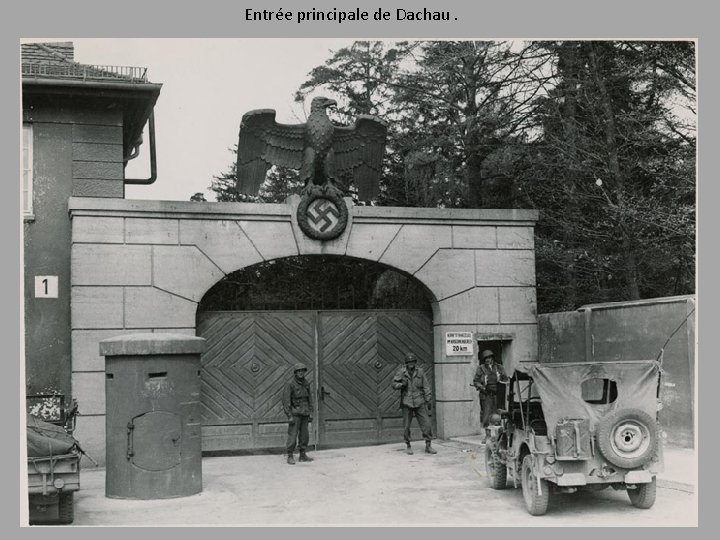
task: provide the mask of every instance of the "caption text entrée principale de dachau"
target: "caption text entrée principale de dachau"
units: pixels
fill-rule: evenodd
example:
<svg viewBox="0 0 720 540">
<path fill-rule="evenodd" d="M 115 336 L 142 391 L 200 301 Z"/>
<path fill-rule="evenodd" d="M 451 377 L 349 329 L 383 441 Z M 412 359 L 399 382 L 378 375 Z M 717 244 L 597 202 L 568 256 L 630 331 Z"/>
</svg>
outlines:
<svg viewBox="0 0 720 540">
<path fill-rule="evenodd" d="M 307 22 L 321 22 L 326 21 L 339 23 L 361 21 L 451 21 L 450 11 L 432 11 L 425 8 L 419 11 L 408 10 L 398 8 L 393 12 L 379 8 L 373 12 L 360 10 L 358 7 L 353 10 L 339 10 L 335 8 L 328 10 L 318 10 L 314 8 L 308 11 L 299 11 L 295 12 L 281 8 L 274 10 L 255 10 L 251 8 L 246 8 L 245 13 L 245 21 L 294 21 L 298 23 Z M 457 20 L 456 16 L 453 20 Z"/>
</svg>

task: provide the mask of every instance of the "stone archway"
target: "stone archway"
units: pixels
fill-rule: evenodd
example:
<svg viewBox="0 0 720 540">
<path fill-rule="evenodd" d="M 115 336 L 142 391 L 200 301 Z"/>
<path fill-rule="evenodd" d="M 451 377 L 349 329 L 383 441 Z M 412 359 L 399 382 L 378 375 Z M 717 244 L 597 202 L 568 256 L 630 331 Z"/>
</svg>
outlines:
<svg viewBox="0 0 720 540">
<path fill-rule="evenodd" d="M 501 333 L 513 338 L 511 363 L 535 360 L 537 327 L 533 232 L 538 212 L 526 210 L 464 210 L 366 207 L 351 207 L 348 225 L 342 236 L 324 243 L 309 239 L 299 229 L 295 217 L 298 199 L 293 197 L 285 204 L 213 203 L 70 198 L 69 208 L 72 221 L 71 302 L 73 391 L 83 415 L 75 431 L 87 450 L 101 458 L 104 454 L 104 363 L 98 352 L 98 342 L 104 338 L 141 331 L 195 333 L 197 305 L 213 284 L 237 269 L 280 257 L 321 254 L 346 256 L 383 263 L 414 277 L 432 293 L 433 323 L 438 435 L 444 437 L 477 432 L 477 401 L 467 382 L 472 377 L 473 357 L 447 356 L 444 346 L 445 332 Z"/>
<path fill-rule="evenodd" d="M 282 391 L 297 362 L 308 367 L 308 379 L 313 386 L 314 419 L 311 423 L 311 444 L 323 447 L 373 444 L 402 440 L 402 420 L 396 390 L 392 390 L 392 379 L 406 352 L 412 351 L 428 377 L 431 388 L 434 378 L 432 312 L 427 292 L 420 283 L 381 264 L 346 257 L 314 255 L 272 260 L 234 272 L 210 289 L 198 306 L 197 335 L 207 340 L 207 350 L 202 356 L 202 375 L 201 416 L 204 452 L 283 447 L 287 422 L 281 406 Z"/>
</svg>

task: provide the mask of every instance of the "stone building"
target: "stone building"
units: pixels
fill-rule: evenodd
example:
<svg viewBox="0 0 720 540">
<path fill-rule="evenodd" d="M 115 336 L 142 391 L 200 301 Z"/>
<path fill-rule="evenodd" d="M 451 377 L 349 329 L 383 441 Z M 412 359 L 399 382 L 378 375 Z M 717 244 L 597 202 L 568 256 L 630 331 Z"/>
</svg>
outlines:
<svg viewBox="0 0 720 540">
<path fill-rule="evenodd" d="M 143 68 L 83 65 L 74 61 L 73 43 L 22 44 L 22 94 L 23 192 L 25 355 L 28 394 L 53 393 L 71 395 L 71 254 L 71 221 L 68 214 L 68 200 L 72 197 L 124 198 L 126 179 L 124 171 L 127 161 L 138 149 L 143 128 L 151 116 L 161 85 L 148 82 Z"/>
</svg>

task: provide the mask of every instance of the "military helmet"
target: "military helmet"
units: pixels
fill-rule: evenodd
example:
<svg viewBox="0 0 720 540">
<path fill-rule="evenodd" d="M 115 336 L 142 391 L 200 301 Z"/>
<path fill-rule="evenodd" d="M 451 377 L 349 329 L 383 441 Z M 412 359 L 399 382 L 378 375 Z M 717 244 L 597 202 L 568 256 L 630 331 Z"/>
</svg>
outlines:
<svg viewBox="0 0 720 540">
<path fill-rule="evenodd" d="M 301 363 L 296 363 L 293 368 L 293 372 L 297 372 L 298 371 L 303 370 L 307 371 L 308 369 L 305 365 Z"/>
<path fill-rule="evenodd" d="M 494 353 L 490 350 L 483 350 L 481 354 L 481 359 L 484 360 L 489 357 L 494 357 Z"/>
<path fill-rule="evenodd" d="M 405 354 L 405 362 L 406 364 L 410 363 L 417 362 L 417 359 L 414 353 L 410 352 L 409 352 Z"/>
</svg>

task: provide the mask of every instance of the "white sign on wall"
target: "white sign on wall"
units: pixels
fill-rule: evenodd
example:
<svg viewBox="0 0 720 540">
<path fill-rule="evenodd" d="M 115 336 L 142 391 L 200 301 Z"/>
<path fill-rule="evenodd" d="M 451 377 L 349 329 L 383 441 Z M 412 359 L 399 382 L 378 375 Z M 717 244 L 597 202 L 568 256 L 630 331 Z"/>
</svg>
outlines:
<svg viewBox="0 0 720 540">
<path fill-rule="evenodd" d="M 446 356 L 465 356 L 474 354 L 473 341 L 473 337 L 472 332 L 446 332 Z"/>
<path fill-rule="evenodd" d="M 58 298 L 58 276 L 35 276 L 35 298 Z"/>
</svg>

